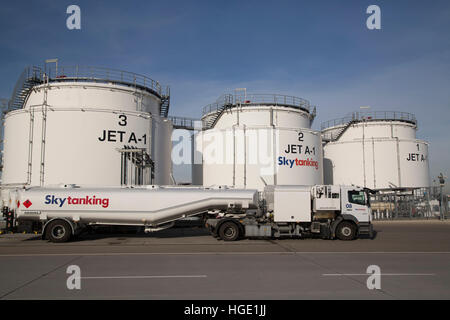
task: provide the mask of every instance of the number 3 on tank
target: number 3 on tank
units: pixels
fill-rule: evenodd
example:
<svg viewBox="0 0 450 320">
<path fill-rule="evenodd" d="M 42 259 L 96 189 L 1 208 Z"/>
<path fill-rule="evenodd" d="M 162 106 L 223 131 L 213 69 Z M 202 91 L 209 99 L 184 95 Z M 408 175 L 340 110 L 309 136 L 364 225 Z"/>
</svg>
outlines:
<svg viewBox="0 0 450 320">
<path fill-rule="evenodd" d="M 126 126 L 127 124 L 127 116 L 125 115 L 120 115 L 119 118 L 120 120 L 118 124 L 121 126 Z"/>
</svg>

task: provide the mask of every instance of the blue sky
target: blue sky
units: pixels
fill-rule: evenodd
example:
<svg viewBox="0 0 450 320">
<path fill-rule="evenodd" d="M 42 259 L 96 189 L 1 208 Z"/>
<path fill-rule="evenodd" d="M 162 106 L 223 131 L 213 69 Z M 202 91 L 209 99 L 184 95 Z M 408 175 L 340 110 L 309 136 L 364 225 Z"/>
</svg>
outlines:
<svg viewBox="0 0 450 320">
<path fill-rule="evenodd" d="M 349 1 L 129 1 L 3 1 L 0 6 L 0 57 L 2 75 L 0 79 L 0 97 L 9 98 L 17 78 L 25 65 L 41 65 L 46 58 L 59 58 L 61 65 L 88 65 L 109 67 L 141 73 L 172 87 L 171 115 L 200 117 L 202 107 L 212 102 L 221 94 L 239 87 L 246 87 L 249 92 L 289 94 L 305 98 L 318 107 L 314 129 L 319 129 L 322 121 L 340 117 L 363 106 L 371 106 L 371 110 L 394 110 L 414 113 L 419 121 L 418 137 L 430 141 L 430 161 L 431 173 L 434 177 L 441 171 L 449 177 L 450 171 L 449 133 L 450 103 L 450 1 Z M 67 30 L 66 25 L 66 7 L 75 3 L 81 7 L 81 30 Z M 373 3 L 381 7 L 381 30 L 367 30 L 365 23 L 367 17 L 366 8 Z"/>
</svg>

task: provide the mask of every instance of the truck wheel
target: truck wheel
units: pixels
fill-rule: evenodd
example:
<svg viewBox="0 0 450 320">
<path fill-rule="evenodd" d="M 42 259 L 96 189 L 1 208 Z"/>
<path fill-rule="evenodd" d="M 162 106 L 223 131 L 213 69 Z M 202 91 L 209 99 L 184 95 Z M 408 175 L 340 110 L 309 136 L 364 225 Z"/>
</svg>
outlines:
<svg viewBox="0 0 450 320">
<path fill-rule="evenodd" d="M 337 226 L 336 233 L 337 238 L 341 240 L 352 240 L 356 238 L 357 229 L 354 223 L 347 221 L 343 221 Z"/>
<path fill-rule="evenodd" d="M 239 238 L 239 234 L 240 232 L 239 227 L 236 223 L 230 222 L 225 222 L 219 227 L 219 231 L 218 233 L 221 239 L 225 241 L 234 241 L 238 239 Z"/>
<path fill-rule="evenodd" d="M 71 238 L 72 234 L 72 229 L 70 225 L 67 221 L 61 220 L 56 220 L 51 222 L 50 222 L 48 226 L 46 228 L 46 238 L 52 242 L 59 243 L 65 242 L 69 240 Z"/>
</svg>

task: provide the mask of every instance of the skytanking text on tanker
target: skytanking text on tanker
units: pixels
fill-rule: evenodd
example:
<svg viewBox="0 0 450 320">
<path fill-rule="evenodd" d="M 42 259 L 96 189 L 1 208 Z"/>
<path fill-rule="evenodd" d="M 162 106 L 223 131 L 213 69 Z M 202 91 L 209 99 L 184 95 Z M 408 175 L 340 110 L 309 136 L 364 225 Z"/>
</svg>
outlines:
<svg viewBox="0 0 450 320">
<path fill-rule="evenodd" d="M 68 204 L 66 205 L 100 205 L 104 208 L 107 208 L 109 205 L 109 198 L 99 198 L 94 195 L 95 196 L 88 196 L 80 198 L 72 197 L 61 198 L 54 195 L 46 195 L 44 204 L 55 204 L 61 207 L 66 203 Z"/>
</svg>

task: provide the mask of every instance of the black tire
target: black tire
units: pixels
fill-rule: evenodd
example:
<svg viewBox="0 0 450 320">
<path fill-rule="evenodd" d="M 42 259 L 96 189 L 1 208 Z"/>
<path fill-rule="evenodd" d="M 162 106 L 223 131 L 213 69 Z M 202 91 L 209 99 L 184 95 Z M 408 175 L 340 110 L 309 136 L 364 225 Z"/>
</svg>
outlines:
<svg viewBox="0 0 450 320">
<path fill-rule="evenodd" d="M 240 235 L 240 229 L 239 227 L 236 223 L 228 221 L 230 222 L 224 222 L 224 223 L 220 225 L 218 232 L 219 237 L 223 240 L 226 241 L 234 241 L 238 239 Z"/>
<path fill-rule="evenodd" d="M 357 235 L 357 229 L 356 225 L 352 222 L 348 221 L 343 221 L 337 226 L 336 231 L 336 237 L 341 240 L 346 240 L 346 241 L 355 239 Z"/>
<path fill-rule="evenodd" d="M 46 228 L 46 239 L 47 239 L 52 242 L 57 243 L 67 242 L 71 237 L 72 235 L 72 229 L 70 225 L 67 221 L 63 220 L 55 220 L 51 222 L 50 222 L 48 226 Z"/>
</svg>

